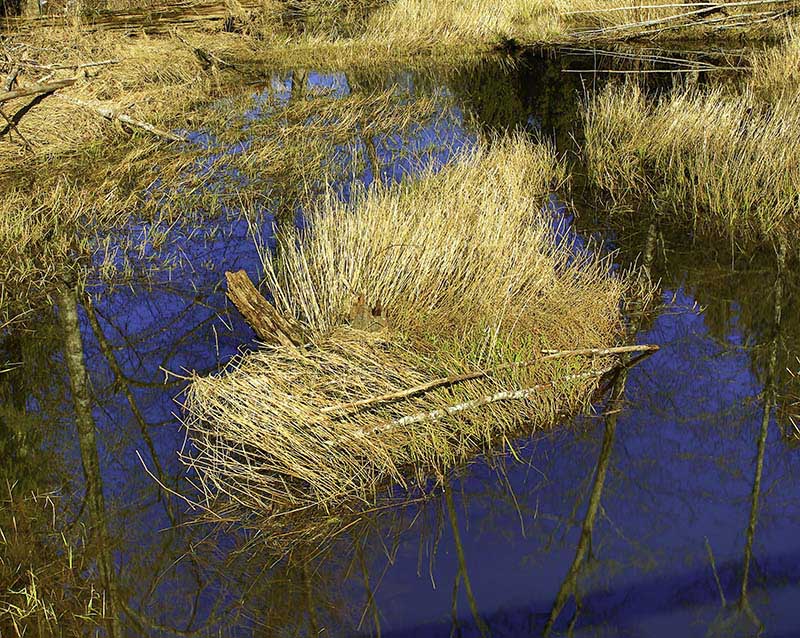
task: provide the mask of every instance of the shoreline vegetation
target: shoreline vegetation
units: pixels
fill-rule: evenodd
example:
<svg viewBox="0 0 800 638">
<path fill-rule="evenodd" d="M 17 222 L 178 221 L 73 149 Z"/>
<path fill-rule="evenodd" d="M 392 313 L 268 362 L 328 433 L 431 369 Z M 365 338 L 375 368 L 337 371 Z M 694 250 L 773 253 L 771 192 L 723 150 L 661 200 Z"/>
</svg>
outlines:
<svg viewBox="0 0 800 638">
<path fill-rule="evenodd" d="M 681 223 L 689 223 L 694 230 L 728 237 L 741 244 L 786 242 L 797 234 L 800 217 L 800 168 L 796 159 L 800 151 L 800 84 L 800 39 L 793 36 L 782 45 L 754 56 L 751 76 L 744 85 L 733 88 L 723 85 L 710 88 L 684 85 L 659 96 L 648 96 L 636 80 L 613 84 L 590 98 L 583 116 L 585 139 L 584 151 L 589 180 L 613 199 L 612 210 L 648 210 Z"/>
<path fill-rule="evenodd" d="M 48 288 L 60 281 L 86 280 L 88 264 L 102 251 L 100 271 L 115 276 L 130 269 L 119 255 L 136 247 L 123 231 L 132 221 L 157 220 L 156 244 L 163 239 L 180 212 L 219 209 L 217 196 L 202 192 L 214 170 L 197 175 L 197 165 L 217 153 L 246 142 L 246 122 L 237 121 L 239 140 L 231 139 L 231 110 L 253 96 L 250 89 L 264 82 L 264 66 L 289 73 L 293 82 L 315 68 L 376 70 L 387 65 L 452 67 L 491 53 L 509 54 L 528 47 L 702 41 L 784 43 L 753 59 L 755 95 L 791 89 L 797 53 L 796 40 L 788 37 L 797 21 L 795 0 L 712 3 L 640 3 L 637 7 L 617 0 L 545 0 L 540 2 L 463 0 L 432 4 L 421 0 L 316 2 L 296 3 L 272 0 L 263 4 L 175 3 L 138 7 L 133 4 L 46 4 L 48 13 L 40 16 L 36 5 L 19 6 L 21 17 L 5 16 L 0 44 L 0 73 L 4 92 L 0 98 L 0 187 L 6 194 L 0 207 L 1 325 L 49 302 Z M 313 152 L 302 134 L 303 114 L 313 119 L 320 102 L 300 99 L 290 105 L 297 127 L 288 133 L 280 126 L 263 127 L 270 151 L 224 158 L 249 177 L 267 172 L 269 179 L 255 180 L 248 193 L 261 193 L 266 182 L 295 183 L 294 192 L 307 191 L 308 181 L 324 182 L 327 176 L 319 171 L 331 129 L 310 137 L 321 142 Z M 362 90 L 359 120 L 346 115 L 348 104 L 331 108 L 330 118 L 347 120 L 339 128 L 357 133 L 363 124 L 381 126 L 374 116 L 392 98 Z M 170 180 L 177 185 L 166 196 L 167 205 L 155 210 L 153 193 Z M 761 211 L 757 221 L 744 224 L 771 233 L 773 216 Z M 289 140 L 300 141 L 300 151 L 282 154 Z M 389 123 L 403 119 L 397 99 Z M 764 122 L 779 128 L 772 112 L 763 115 Z M 196 132 L 221 143 L 197 142 Z M 699 97 L 695 109 L 708 108 L 708 99 Z M 631 182 L 630 168 L 617 181 Z M 771 151 L 765 144 L 751 153 Z"/>
</svg>

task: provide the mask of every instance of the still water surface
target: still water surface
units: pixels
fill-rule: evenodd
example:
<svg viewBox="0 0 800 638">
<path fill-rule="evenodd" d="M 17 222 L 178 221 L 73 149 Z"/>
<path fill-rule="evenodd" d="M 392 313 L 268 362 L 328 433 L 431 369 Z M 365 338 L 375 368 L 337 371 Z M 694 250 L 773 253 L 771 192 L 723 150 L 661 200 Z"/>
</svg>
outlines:
<svg viewBox="0 0 800 638">
<path fill-rule="evenodd" d="M 258 275 L 258 254 L 245 222 L 233 221 L 214 236 L 173 233 L 164 253 L 181 256 L 173 270 L 125 287 L 93 284 L 95 326 L 82 306 L 78 322 L 89 375 L 99 464 L 123 626 L 127 635 L 272 636 L 539 636 L 547 629 L 555 636 L 800 636 L 800 444 L 790 418 L 800 341 L 796 303 L 799 278 L 766 250 L 744 255 L 643 214 L 637 223 L 618 224 L 582 202 L 580 179 L 575 179 L 576 217 L 567 219 L 578 236 L 602 238 L 622 268 L 648 254 L 653 278 L 661 280 L 663 305 L 640 325 L 636 341 L 661 345 L 661 351 L 629 372 L 621 412 L 589 416 L 526 443 L 518 460 L 478 461 L 453 475 L 446 492 L 339 521 L 350 526 L 329 542 L 281 559 L 260 539 L 227 524 L 221 528 L 196 522 L 200 513 L 175 494 L 197 495 L 177 454 L 185 445 L 178 401 L 185 382 L 177 374 L 213 371 L 253 340 L 252 333 L 225 301 L 223 271 L 241 268 Z M 375 140 L 380 166 L 352 167 L 353 181 L 393 180 L 419 168 L 401 150 L 438 164 L 481 133 L 511 127 L 551 136 L 562 151 L 580 141 L 579 100 L 599 80 L 594 74 L 563 74 L 563 68 L 587 66 L 580 57 L 529 57 L 513 69 L 493 60 L 437 79 L 396 72 L 381 80 L 410 92 L 433 92 L 450 97 L 449 106 L 408 133 Z M 85 486 L 61 331 L 56 317 L 42 316 L 36 331 L 3 337 L 3 357 L 24 365 L 0 377 L 0 438 L 5 438 L 2 471 L 32 490 L 57 489 L 66 516 L 79 515 Z M 306 83 L 347 95 L 350 80 L 346 74 L 308 73 Z M 274 77 L 265 90 L 291 100 L 292 74 Z M 600 499 L 594 518 L 585 517 L 591 494 Z M 174 493 L 161 489 L 143 465 Z M 587 551 L 574 565 L 579 544 Z M 350 183 L 338 184 L 346 198 Z"/>
</svg>

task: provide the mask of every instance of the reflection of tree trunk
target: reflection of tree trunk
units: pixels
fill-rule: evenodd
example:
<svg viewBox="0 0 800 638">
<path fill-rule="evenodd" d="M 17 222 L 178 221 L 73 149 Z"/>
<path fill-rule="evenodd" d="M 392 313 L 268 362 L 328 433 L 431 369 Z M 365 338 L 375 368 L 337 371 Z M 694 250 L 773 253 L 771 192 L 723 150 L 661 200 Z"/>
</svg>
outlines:
<svg viewBox="0 0 800 638">
<path fill-rule="evenodd" d="M 469 578 L 466 561 L 458 525 L 457 514 L 453 500 L 451 486 L 447 483 L 445 486 L 445 499 L 454 540 L 459 567 L 456 576 L 456 584 L 454 587 L 454 595 L 457 595 L 458 589 L 457 583 L 461 580 L 464 585 L 464 589 L 473 618 L 480 633 L 483 638 L 490 636 L 490 632 L 484 621 L 480 616 Z M 456 604 L 454 599 L 454 619 L 455 615 Z"/>
<path fill-rule="evenodd" d="M 369 611 L 371 612 L 374 628 L 374 634 L 377 638 L 381 638 L 381 628 L 379 610 L 375 600 L 374 591 L 370 583 L 369 573 L 364 555 L 363 547 L 360 541 L 357 544 L 357 556 L 362 573 L 365 590 L 367 594 L 367 606 L 364 612 L 364 616 Z M 360 623 L 358 628 L 360 631 Z"/>
<path fill-rule="evenodd" d="M 742 582 L 738 606 L 757 626 L 763 629 L 762 624 L 750 606 L 748 595 L 749 580 L 762 479 L 766 444 L 771 415 L 776 402 L 776 385 L 777 359 L 784 290 L 785 247 L 781 244 L 777 257 L 777 273 L 773 292 L 774 298 L 773 333 L 769 347 L 763 396 L 763 409 L 758 442 L 756 465 L 751 495 L 751 506 L 744 553 Z"/>
<path fill-rule="evenodd" d="M 367 132 L 367 122 L 362 120 L 359 125 L 371 170 L 374 183 L 379 183 L 381 180 L 381 164 L 374 139 Z M 351 95 L 356 92 L 363 93 L 365 89 L 361 80 L 352 74 L 345 74 L 345 80 Z M 371 87 L 372 91 L 379 90 L 375 87 Z"/>
<path fill-rule="evenodd" d="M 307 610 L 307 618 L 309 626 L 309 636 L 316 636 L 320 634 L 319 624 L 314 604 L 313 587 L 313 583 L 308 563 L 304 561 L 302 565 L 302 582 L 304 599 Z"/>
<path fill-rule="evenodd" d="M 580 607 L 577 590 L 578 580 L 591 545 L 593 529 L 600 504 L 614 443 L 617 421 L 624 399 L 628 368 L 622 367 L 613 383 L 607 409 L 604 434 L 588 504 L 574 558 L 560 587 L 543 631 L 544 637 L 549 634 L 570 596 L 574 596 L 577 604 L 576 615 L 570 623 L 570 633 L 574 628 Z M 645 250 L 642 259 L 642 275 L 649 279 L 659 230 L 655 224 L 650 224 Z M 645 309 L 640 302 L 636 302 L 627 310 L 632 319 L 628 332 L 628 342 L 633 340 L 641 325 Z"/>
<path fill-rule="evenodd" d="M 86 500 L 92 529 L 93 539 L 98 551 L 98 564 L 102 582 L 107 598 L 107 610 L 109 618 L 108 631 L 111 638 L 118 638 L 122 636 L 120 620 L 118 615 L 115 571 L 108 534 L 102 483 L 89 387 L 89 379 L 85 363 L 78 313 L 78 296 L 76 288 L 64 288 L 57 290 L 58 307 L 64 335 L 64 357 L 68 369 L 86 488 Z"/>
<path fill-rule="evenodd" d="M 627 374 L 627 370 L 622 370 L 615 382 L 612 391 L 612 395 L 608 408 L 609 414 L 606 419 L 604 435 L 588 505 L 574 559 L 560 588 L 543 631 L 543 635 L 548 635 L 570 596 L 576 593 L 578 578 L 590 546 L 593 528 L 600 503 L 614 442 L 618 412 L 624 397 L 624 390 Z"/>
<path fill-rule="evenodd" d="M 90 298 L 86 296 L 84 307 L 91 326 L 99 345 L 100 349 L 112 372 L 119 387 L 125 396 L 135 420 L 139 426 L 142 438 L 148 448 L 159 481 L 165 485 L 166 481 L 154 444 L 150 436 L 147 423 L 136 402 L 127 380 L 99 323 Z M 173 526 L 177 523 L 167 498 L 159 488 L 158 493 L 158 499 L 163 501 L 165 510 Z"/>
<path fill-rule="evenodd" d="M 363 137 L 371 167 L 373 180 L 376 184 L 381 182 L 381 168 L 376 146 L 373 138 L 364 132 Z M 364 125 L 362 122 L 362 131 L 366 130 Z"/>
<path fill-rule="evenodd" d="M 306 98 L 306 88 L 308 77 L 307 71 L 303 69 L 299 69 L 292 71 L 291 90 L 291 102 Z"/>
</svg>

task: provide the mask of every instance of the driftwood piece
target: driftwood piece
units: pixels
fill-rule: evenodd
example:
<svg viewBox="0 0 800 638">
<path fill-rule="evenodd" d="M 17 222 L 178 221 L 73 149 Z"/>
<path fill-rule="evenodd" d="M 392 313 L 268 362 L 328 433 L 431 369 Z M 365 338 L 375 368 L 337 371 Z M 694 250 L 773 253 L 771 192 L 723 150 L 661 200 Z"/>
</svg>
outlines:
<svg viewBox="0 0 800 638">
<path fill-rule="evenodd" d="M 225 273 L 228 287 L 227 295 L 261 340 L 269 344 L 300 348 L 304 346 L 305 340 L 302 329 L 294 320 L 284 318 L 264 296 L 260 293 L 244 270 Z"/>
<path fill-rule="evenodd" d="M 186 141 L 185 137 L 175 134 L 171 132 L 162 130 L 146 122 L 132 118 L 102 103 L 92 102 L 72 97 L 64 96 L 57 96 L 62 100 L 74 105 L 90 110 L 111 121 L 117 121 L 139 129 L 145 130 L 155 136 L 171 141 Z"/>
<path fill-rule="evenodd" d="M 336 413 L 335 417 L 343 417 L 377 405 L 394 402 L 430 391 L 437 388 L 479 379 L 487 377 L 494 373 L 510 369 L 535 365 L 545 361 L 578 356 L 609 356 L 635 352 L 651 354 L 659 350 L 659 345 L 634 345 L 606 348 L 589 348 L 569 350 L 547 350 L 543 351 L 544 356 L 533 360 L 504 364 L 491 368 L 463 374 L 437 378 L 429 382 L 399 391 L 344 404 L 324 408 L 319 411 L 324 414 Z"/>
<path fill-rule="evenodd" d="M 12 99 L 40 94 L 51 93 L 61 88 L 73 85 L 77 80 L 75 77 L 66 79 L 32 85 L 0 93 L 0 102 L 4 102 Z"/>
</svg>

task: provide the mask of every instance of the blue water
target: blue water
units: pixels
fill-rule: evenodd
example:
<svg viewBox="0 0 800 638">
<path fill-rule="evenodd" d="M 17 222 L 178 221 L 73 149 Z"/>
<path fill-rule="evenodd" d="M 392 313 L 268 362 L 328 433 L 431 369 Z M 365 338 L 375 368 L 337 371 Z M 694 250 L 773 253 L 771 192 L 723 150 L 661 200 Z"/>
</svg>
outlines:
<svg viewBox="0 0 800 638">
<path fill-rule="evenodd" d="M 291 635 L 476 636 L 482 633 L 469 605 L 463 578 L 454 597 L 459 565 L 452 526 L 440 490 L 428 499 L 369 514 L 306 561 L 302 555 L 281 558 L 237 525 L 211 526 L 190 503 L 198 497 L 194 478 L 177 457 L 186 439 L 180 420 L 180 399 L 187 373 L 215 371 L 241 349 L 253 347 L 253 334 L 224 299 L 223 271 L 243 268 L 257 278 L 259 259 L 246 223 L 233 220 L 217 235 L 174 232 L 163 254 L 181 255 L 174 268 L 143 281 L 111 288 L 96 280 L 90 286 L 100 324 L 144 420 L 145 437 L 81 309 L 81 332 L 94 395 L 103 483 L 121 598 L 145 624 L 125 615 L 129 635 Z M 775 275 L 766 266 L 756 274 L 763 284 L 759 294 L 737 290 L 738 266 L 710 261 L 698 268 L 696 251 L 707 250 L 676 234 L 667 238 L 655 260 L 663 285 L 661 308 L 637 335 L 638 342 L 659 344 L 662 350 L 630 371 L 587 561 L 578 578 L 579 608 L 572 597 L 555 623 L 553 635 L 565 635 L 574 615 L 574 636 L 656 636 L 757 635 L 757 626 L 737 610 L 764 398 L 764 349 L 769 337 Z M 537 435 L 520 450 L 521 460 L 477 461 L 450 480 L 469 580 L 478 614 L 492 636 L 539 636 L 575 553 L 606 427 L 602 404 L 597 411 L 550 434 Z M 800 483 L 800 460 L 787 417 L 782 414 L 770 417 L 748 599 L 767 636 L 800 636 Z M 42 432 L 41 449 L 56 450 L 58 461 L 48 477 L 66 497 L 65 511 L 77 511 L 84 486 L 66 375 L 51 317 L 43 316 L 40 332 L 24 336 L 35 355 L 0 384 L 24 377 L 24 404 Z M 436 118 L 377 141 L 383 181 L 398 180 L 428 164 L 441 165 L 475 139 L 483 111 L 444 78 L 432 88 L 453 100 Z M 548 102 L 530 86 L 541 63 L 501 77 L 516 98 L 510 124 L 550 129 L 570 104 Z M 350 88 L 342 74 L 312 73 L 309 85 L 345 95 Z M 792 362 L 790 335 L 780 343 L 781 391 L 792 385 L 783 369 Z M 375 177 L 368 168 L 335 186 L 347 199 L 353 182 L 371 183 Z M 615 254 L 620 267 L 636 256 L 636 246 Z M 289 88 L 278 78 L 266 90 L 285 96 Z M 625 244 L 625 231 L 607 229 L 616 246 Z M 272 218 L 261 220 L 261 236 L 270 241 Z M 413 74 L 405 73 L 403 90 L 418 90 Z M 357 148 L 336 153 L 345 163 Z M 589 236 L 577 221 L 568 231 Z M 150 476 L 160 471 L 166 491 Z M 421 159 L 410 163 L 406 150 Z"/>
</svg>

